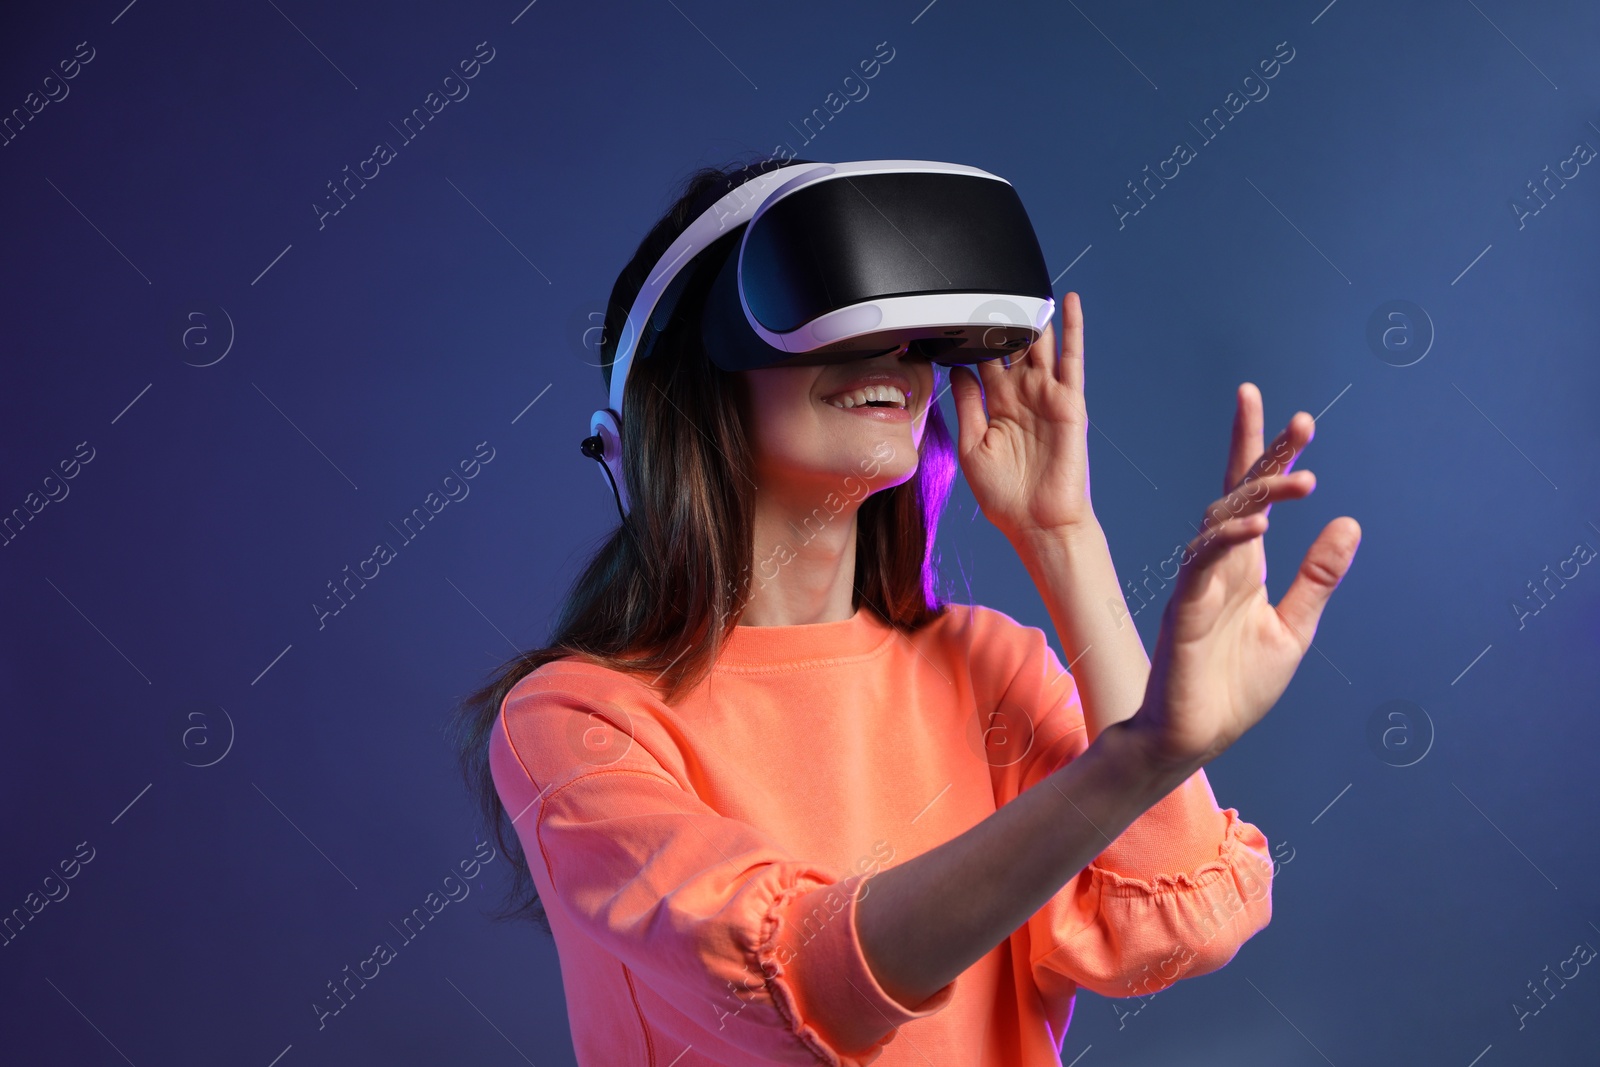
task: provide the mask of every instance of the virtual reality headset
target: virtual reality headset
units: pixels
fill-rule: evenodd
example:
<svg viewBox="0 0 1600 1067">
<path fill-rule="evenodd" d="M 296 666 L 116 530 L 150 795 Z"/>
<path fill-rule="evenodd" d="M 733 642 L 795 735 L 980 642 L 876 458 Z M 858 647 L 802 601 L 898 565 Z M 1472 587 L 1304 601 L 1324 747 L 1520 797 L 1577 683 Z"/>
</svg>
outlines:
<svg viewBox="0 0 1600 1067">
<path fill-rule="evenodd" d="M 1042 334 L 1056 308 L 1048 271 L 1035 233 L 1014 187 L 995 174 L 960 164 L 913 160 L 872 160 L 842 163 L 792 162 L 736 186 L 698 217 L 660 257 L 629 311 L 608 370 L 609 406 L 593 413 L 583 452 L 602 462 L 624 514 L 628 506 L 622 470 L 620 431 L 626 382 L 632 362 L 647 357 L 693 279 L 714 273 L 704 297 L 700 339 L 711 362 L 727 371 L 840 362 L 898 352 L 944 365 L 969 364 L 1024 351 Z"/>
</svg>

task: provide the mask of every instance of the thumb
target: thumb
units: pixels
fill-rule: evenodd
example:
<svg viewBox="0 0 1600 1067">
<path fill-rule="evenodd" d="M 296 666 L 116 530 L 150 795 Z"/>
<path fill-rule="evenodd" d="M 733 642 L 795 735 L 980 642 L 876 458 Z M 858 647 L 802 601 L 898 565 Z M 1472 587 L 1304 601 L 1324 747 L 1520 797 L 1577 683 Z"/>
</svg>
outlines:
<svg viewBox="0 0 1600 1067">
<path fill-rule="evenodd" d="M 986 433 L 988 421 L 984 408 L 981 384 L 976 373 L 968 365 L 956 365 L 951 368 L 950 377 L 951 389 L 958 420 L 958 454 L 964 456 L 972 450 Z"/>
<path fill-rule="evenodd" d="M 1307 551 L 1295 579 L 1280 601 L 1276 609 L 1281 618 L 1309 646 L 1328 599 L 1348 572 L 1359 544 L 1361 533 L 1359 525 L 1353 518 L 1342 517 L 1329 522 Z"/>
</svg>

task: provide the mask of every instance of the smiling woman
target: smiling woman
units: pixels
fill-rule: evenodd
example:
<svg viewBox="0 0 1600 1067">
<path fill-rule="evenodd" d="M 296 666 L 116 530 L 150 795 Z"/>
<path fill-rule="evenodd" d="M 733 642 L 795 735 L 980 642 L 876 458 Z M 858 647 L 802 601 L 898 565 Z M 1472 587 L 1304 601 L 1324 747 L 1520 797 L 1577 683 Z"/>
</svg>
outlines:
<svg viewBox="0 0 1600 1067">
<path fill-rule="evenodd" d="M 682 236 L 759 167 L 703 168 L 641 243 L 612 290 L 602 353 L 613 404 L 594 420 L 620 432 L 620 462 L 599 434 L 584 442 L 628 490 L 619 525 L 575 579 L 546 644 L 507 662 L 459 708 L 455 734 L 468 783 L 515 873 L 507 915 L 538 920 L 556 942 L 577 1062 L 584 1065 L 925 1064 L 927 1048 L 949 1067 L 1056 1067 L 1079 987 L 1116 998 L 1219 969 L 1270 919 L 1271 859 L 1264 834 L 1217 803 L 1201 767 L 1261 718 L 1287 686 L 1329 593 L 1348 567 L 1358 531 L 1348 519 L 1329 524 L 1279 606 L 1266 601 L 1260 539 L 1270 503 L 1308 494 L 1311 481 L 1264 468 L 1257 394 L 1241 389 L 1228 481 L 1258 488 L 1185 559 L 1151 667 L 1135 631 L 1102 618 L 1117 579 L 1088 498 L 1081 303 L 1068 293 L 1059 348 L 1051 325 L 1025 350 L 951 372 L 960 439 L 953 442 L 937 403 L 942 373 L 915 344 L 846 353 L 843 362 L 786 365 L 775 345 L 736 371 L 727 348 L 710 357 L 701 327 L 719 265 L 688 257 L 675 303 L 661 316 L 641 293 Z M 934 542 L 958 461 L 985 516 L 1009 538 L 1038 587 L 1072 662 L 1095 646 L 1081 678 L 1068 673 L 1041 629 L 942 595 Z M 1280 438 L 1292 458 L 1310 440 L 1310 418 L 1298 415 Z M 639 322 L 656 331 L 646 357 L 630 361 Z M 803 529 L 776 573 L 751 573 Z M 791 338 L 837 308 L 791 315 Z M 942 321 L 940 341 L 985 319 Z M 865 877 L 858 857 L 882 856 Z"/>
</svg>

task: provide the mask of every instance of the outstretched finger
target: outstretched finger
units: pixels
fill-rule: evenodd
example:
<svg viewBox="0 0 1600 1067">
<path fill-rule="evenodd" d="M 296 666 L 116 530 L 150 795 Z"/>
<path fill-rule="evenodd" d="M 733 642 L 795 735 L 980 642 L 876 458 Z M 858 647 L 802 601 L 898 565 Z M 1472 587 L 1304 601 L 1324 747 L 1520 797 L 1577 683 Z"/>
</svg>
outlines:
<svg viewBox="0 0 1600 1067">
<path fill-rule="evenodd" d="M 1062 299 L 1063 333 L 1061 355 L 1056 368 L 1056 378 L 1075 393 L 1082 393 L 1084 386 L 1084 362 L 1083 317 L 1080 296 L 1075 292 L 1069 292 Z"/>
<path fill-rule="evenodd" d="M 1232 492 L 1248 474 L 1252 467 L 1263 454 L 1263 422 L 1262 399 L 1259 389 L 1251 382 L 1243 382 L 1236 391 L 1236 412 L 1232 430 L 1232 439 L 1223 488 L 1224 495 Z"/>
<path fill-rule="evenodd" d="M 1302 654 L 1308 649 L 1328 599 L 1348 572 L 1360 542 L 1361 530 L 1355 519 L 1346 516 L 1338 518 L 1327 524 L 1307 551 L 1295 579 L 1275 609 L 1303 644 Z"/>
</svg>

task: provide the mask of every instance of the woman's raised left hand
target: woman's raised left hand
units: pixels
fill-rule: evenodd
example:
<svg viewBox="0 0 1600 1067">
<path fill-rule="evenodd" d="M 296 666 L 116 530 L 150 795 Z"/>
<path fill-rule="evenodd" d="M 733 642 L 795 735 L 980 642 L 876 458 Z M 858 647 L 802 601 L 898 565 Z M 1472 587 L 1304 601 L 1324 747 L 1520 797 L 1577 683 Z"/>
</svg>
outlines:
<svg viewBox="0 0 1600 1067">
<path fill-rule="evenodd" d="M 983 362 L 951 368 L 951 387 L 958 419 L 957 450 L 962 470 L 985 517 L 1010 538 L 1048 531 L 1069 531 L 1096 523 L 1091 503 L 1086 437 L 1088 422 L 1083 386 L 1083 318 L 1079 294 L 1069 291 L 1062 300 L 1064 331 L 1058 350 L 1052 321 L 1025 354 Z"/>
</svg>

